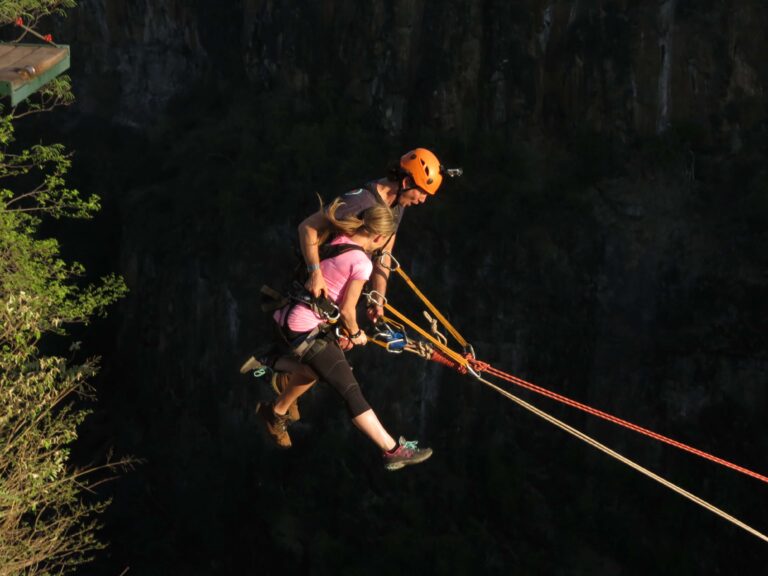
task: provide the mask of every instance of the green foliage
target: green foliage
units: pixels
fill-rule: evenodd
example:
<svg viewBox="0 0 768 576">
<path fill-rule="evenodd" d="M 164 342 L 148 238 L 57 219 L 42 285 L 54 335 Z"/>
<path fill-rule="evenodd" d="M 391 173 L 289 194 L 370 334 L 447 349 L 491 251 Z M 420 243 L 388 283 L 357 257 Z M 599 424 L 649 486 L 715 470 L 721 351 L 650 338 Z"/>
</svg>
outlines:
<svg viewBox="0 0 768 576">
<path fill-rule="evenodd" d="M 88 217 L 99 209 L 99 200 L 97 196 L 82 198 L 77 190 L 70 189 L 66 185 L 65 176 L 71 165 L 71 155 L 59 144 L 44 145 L 39 143 L 21 151 L 10 150 L 14 140 L 13 121 L 15 116 L 5 116 L 0 121 L 0 181 L 5 185 L 0 188 L 0 200 L 15 213 L 37 214 L 46 213 L 56 218 L 64 216 L 81 218 Z M 26 185 L 30 189 L 26 192 L 17 195 L 8 186 L 18 189 Z M 27 218 L 22 220 L 34 226 L 35 219 Z"/>
<path fill-rule="evenodd" d="M 82 286 L 83 266 L 65 262 L 60 258 L 58 241 L 41 237 L 39 227 L 43 216 L 89 217 L 100 207 L 96 196 L 84 198 L 64 181 L 72 158 L 61 145 L 35 145 L 19 151 L 13 149 L 13 116 L 0 117 L 0 178 L 4 185 L 0 191 L 0 576 L 15 574 L 62 574 L 89 560 L 91 553 L 104 546 L 96 540 L 97 516 L 109 503 L 88 501 L 83 494 L 96 483 L 96 470 L 112 470 L 123 462 L 109 462 L 97 468 L 73 469 L 69 462 L 70 445 L 77 437 L 77 428 L 89 412 L 73 403 L 73 399 L 91 394 L 86 380 L 96 372 L 97 360 L 88 359 L 78 364 L 59 356 L 42 354 L 39 344 L 46 334 L 65 334 L 66 325 L 86 322 L 127 291 L 121 278 L 107 276 L 99 284 Z M 69 89 L 68 82 L 50 89 Z M 69 350 L 76 351 L 76 342 Z"/>
<path fill-rule="evenodd" d="M 0 25 L 12 23 L 20 16 L 24 19 L 25 24 L 29 25 L 42 17 L 50 15 L 63 16 L 67 10 L 73 8 L 76 4 L 75 0 L 3 0 L 0 4 Z"/>
<path fill-rule="evenodd" d="M 14 109 L 14 118 L 18 118 L 32 114 L 49 111 L 58 106 L 68 106 L 74 102 L 74 97 L 69 76 L 65 75 L 61 75 L 51 80 L 31 95 Z"/>
</svg>

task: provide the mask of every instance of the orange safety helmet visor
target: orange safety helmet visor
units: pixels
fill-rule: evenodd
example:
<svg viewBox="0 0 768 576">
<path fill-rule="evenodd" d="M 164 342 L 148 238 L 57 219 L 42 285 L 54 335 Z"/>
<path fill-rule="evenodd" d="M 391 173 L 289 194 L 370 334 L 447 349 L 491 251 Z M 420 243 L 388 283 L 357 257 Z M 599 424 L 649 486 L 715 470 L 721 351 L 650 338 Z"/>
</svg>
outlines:
<svg viewBox="0 0 768 576">
<path fill-rule="evenodd" d="M 443 178 L 441 171 L 441 166 L 438 159 L 431 151 L 424 148 L 417 148 L 403 155 L 400 160 L 400 165 L 402 169 L 410 175 L 413 180 L 415 185 L 428 194 L 434 195 L 440 186 Z"/>
</svg>

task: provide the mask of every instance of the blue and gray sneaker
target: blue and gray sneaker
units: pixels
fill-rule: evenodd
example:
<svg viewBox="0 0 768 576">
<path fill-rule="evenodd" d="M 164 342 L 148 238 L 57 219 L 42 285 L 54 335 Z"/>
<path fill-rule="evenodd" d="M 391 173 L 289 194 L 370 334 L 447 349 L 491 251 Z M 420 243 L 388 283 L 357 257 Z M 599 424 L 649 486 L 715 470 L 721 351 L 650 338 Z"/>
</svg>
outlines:
<svg viewBox="0 0 768 576">
<path fill-rule="evenodd" d="M 420 463 L 429 458 L 432 454 L 432 448 L 419 449 L 417 446 L 418 441 L 408 441 L 404 438 L 400 436 L 398 444 L 393 452 L 384 452 L 383 457 L 385 468 L 390 471 L 398 470 L 406 466 Z"/>
</svg>

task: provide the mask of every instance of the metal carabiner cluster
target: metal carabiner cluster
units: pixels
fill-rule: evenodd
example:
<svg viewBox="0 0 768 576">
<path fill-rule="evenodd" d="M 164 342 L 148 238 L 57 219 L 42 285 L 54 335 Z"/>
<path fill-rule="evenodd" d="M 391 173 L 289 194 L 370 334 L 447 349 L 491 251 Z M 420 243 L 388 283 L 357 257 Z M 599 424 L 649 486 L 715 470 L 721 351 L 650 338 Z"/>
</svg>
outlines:
<svg viewBox="0 0 768 576">
<path fill-rule="evenodd" d="M 374 326 L 374 332 L 371 336 L 371 339 L 384 345 L 387 351 L 391 353 L 402 353 L 408 343 L 407 335 L 403 326 L 390 321 L 390 323 L 380 319 Z"/>
</svg>

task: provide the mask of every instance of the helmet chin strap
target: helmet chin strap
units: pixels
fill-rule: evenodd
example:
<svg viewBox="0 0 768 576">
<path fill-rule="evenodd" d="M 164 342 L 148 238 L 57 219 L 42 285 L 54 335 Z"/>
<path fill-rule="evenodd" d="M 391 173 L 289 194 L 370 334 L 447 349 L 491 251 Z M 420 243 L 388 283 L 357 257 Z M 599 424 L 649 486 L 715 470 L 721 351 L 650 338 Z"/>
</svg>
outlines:
<svg viewBox="0 0 768 576">
<path fill-rule="evenodd" d="M 395 199 L 393 206 L 399 205 L 399 201 L 403 193 L 411 189 L 412 188 L 405 188 L 403 185 L 404 178 L 399 178 L 398 181 L 398 187 Z"/>
</svg>

